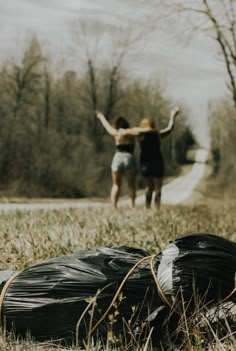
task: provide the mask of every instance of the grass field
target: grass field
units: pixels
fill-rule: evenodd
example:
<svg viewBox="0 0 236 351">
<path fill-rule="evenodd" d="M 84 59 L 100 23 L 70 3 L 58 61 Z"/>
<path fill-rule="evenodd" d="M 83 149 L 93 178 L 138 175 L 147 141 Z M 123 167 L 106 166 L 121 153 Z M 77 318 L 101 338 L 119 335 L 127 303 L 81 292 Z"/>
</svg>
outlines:
<svg viewBox="0 0 236 351">
<path fill-rule="evenodd" d="M 92 209 L 80 209 L 22 212 L 2 212 L 0 224 L 1 269 L 9 269 L 20 270 L 32 264 L 48 258 L 73 253 L 81 249 L 107 245 L 127 245 L 145 249 L 152 253 L 156 253 L 166 246 L 168 241 L 187 233 L 198 232 L 218 234 L 236 242 L 236 218 L 235 214 L 236 204 L 233 198 L 227 197 L 222 204 L 220 197 L 207 200 L 202 199 L 196 206 L 178 206 L 174 207 L 164 206 L 159 212 L 146 210 L 140 207 L 134 210 L 123 208 L 114 211 L 110 208 Z M 230 329 L 228 333 L 222 340 L 216 335 L 212 338 L 208 335 L 200 335 L 201 342 L 190 345 L 189 341 L 182 349 L 189 350 L 199 350 L 208 349 L 201 347 L 209 342 L 209 350 L 235 350 L 236 341 Z M 63 350 L 63 346 L 35 343 L 28 341 L 21 341 L 2 334 L 0 338 L 0 350 Z M 147 344 L 143 349 L 151 349 Z"/>
</svg>

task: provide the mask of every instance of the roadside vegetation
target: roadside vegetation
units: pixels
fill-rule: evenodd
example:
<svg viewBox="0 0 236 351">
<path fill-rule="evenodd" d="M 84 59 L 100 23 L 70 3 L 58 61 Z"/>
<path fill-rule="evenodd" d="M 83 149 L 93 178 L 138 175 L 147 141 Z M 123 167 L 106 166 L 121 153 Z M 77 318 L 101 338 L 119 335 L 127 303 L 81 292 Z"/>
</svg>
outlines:
<svg viewBox="0 0 236 351">
<path fill-rule="evenodd" d="M 235 188 L 236 168 L 236 159 L 235 155 L 236 145 L 236 124 L 235 109 L 230 100 L 229 99 L 225 99 L 213 105 L 210 117 L 211 131 L 211 145 L 212 153 L 213 175 L 217 177 L 221 187 L 234 186 Z"/>
<path fill-rule="evenodd" d="M 163 90 L 158 81 L 136 80 L 124 69 L 120 55 L 115 61 L 111 58 L 112 66 L 107 62 L 98 64 L 94 55 L 78 59 L 78 72 L 66 70 L 62 67 L 56 72 L 52 68 L 48 59 L 44 55 L 37 39 L 33 38 L 28 44 L 19 62 L 9 61 L 0 66 L 0 167 L 1 171 L 0 184 L 1 194 L 5 196 L 53 197 L 71 197 L 106 196 L 110 188 L 110 164 L 114 150 L 113 139 L 106 134 L 97 120 L 95 110 L 102 110 L 110 121 L 118 115 L 125 115 L 132 125 L 138 125 L 143 117 L 148 116 L 154 119 L 158 128 L 167 126 L 170 111 L 174 104 L 164 96 Z M 176 174 L 180 163 L 185 161 L 187 151 L 193 142 L 192 133 L 187 125 L 184 109 L 182 109 L 181 116 L 177 121 L 175 133 L 165 139 L 163 146 L 163 152 L 168 161 L 166 172 L 170 175 Z M 121 56 L 125 53 L 121 50 Z"/>
</svg>

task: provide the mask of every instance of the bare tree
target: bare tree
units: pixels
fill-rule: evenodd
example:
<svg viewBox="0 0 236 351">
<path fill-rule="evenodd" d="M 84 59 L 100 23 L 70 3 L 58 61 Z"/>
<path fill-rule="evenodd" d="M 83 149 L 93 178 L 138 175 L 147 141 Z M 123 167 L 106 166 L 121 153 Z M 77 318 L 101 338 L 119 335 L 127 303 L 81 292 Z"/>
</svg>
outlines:
<svg viewBox="0 0 236 351">
<path fill-rule="evenodd" d="M 36 99 L 38 99 L 41 94 L 42 90 L 42 65 L 44 61 L 44 57 L 42 56 L 40 46 L 37 40 L 33 38 L 24 54 L 24 56 L 20 65 L 15 64 L 11 65 L 11 64 L 2 72 L 3 78 L 5 82 L 6 88 L 4 94 L 9 103 L 12 110 L 12 116 L 15 123 L 19 118 L 23 124 L 25 119 L 27 111 L 28 116 L 33 109 L 29 107 L 36 107 Z"/>
<path fill-rule="evenodd" d="M 45 84 L 44 89 L 44 127 L 47 129 L 49 125 L 50 119 L 50 114 L 51 106 L 50 101 L 51 103 L 51 82 L 52 78 L 51 78 L 47 68 L 45 68 L 44 75 L 44 80 Z"/>
<path fill-rule="evenodd" d="M 125 28 L 122 30 L 116 26 L 107 28 L 98 22 L 88 24 L 78 20 L 74 34 L 75 41 L 79 50 L 79 55 L 85 63 L 88 80 L 87 92 L 85 99 L 90 109 L 92 117 L 92 128 L 95 134 L 98 128 L 96 115 L 93 113 L 98 109 L 102 109 L 109 121 L 112 116 L 116 105 L 122 97 L 121 90 L 122 83 L 124 76 L 124 61 L 129 52 L 134 48 L 136 43 L 141 39 L 144 34 L 139 32 L 135 29 Z"/>
<path fill-rule="evenodd" d="M 88 122 L 92 130 L 92 134 L 95 135 L 97 131 L 97 125 L 98 125 L 95 111 L 99 108 L 97 107 L 98 101 L 98 94 L 97 71 L 97 56 L 99 41 L 100 39 L 98 35 L 100 29 L 95 30 L 85 22 L 80 21 L 75 23 L 74 32 L 74 36 L 76 47 L 74 51 L 78 49 L 80 60 L 80 65 L 82 66 L 82 70 L 86 72 L 87 78 L 87 84 L 84 88 L 83 99 L 89 110 L 90 119 Z M 91 33 L 91 29 L 95 36 L 95 40 L 92 40 Z"/>
<path fill-rule="evenodd" d="M 210 35 L 213 40 L 217 42 L 219 49 L 220 56 L 223 60 L 227 72 L 228 78 L 227 86 L 230 92 L 235 109 L 236 109 L 236 0 L 190 0 L 186 1 L 182 0 L 160 0 L 159 4 L 168 9 L 168 12 L 171 8 L 173 13 L 180 15 L 187 15 L 191 21 L 192 30 L 200 30 Z"/>
<path fill-rule="evenodd" d="M 13 174 L 16 169 L 23 169 L 27 159 L 27 168 L 24 174 L 31 172 L 30 168 L 33 167 L 31 160 L 32 160 L 33 145 L 34 139 L 39 134 L 39 113 L 42 108 L 42 96 L 43 86 L 42 81 L 43 65 L 45 60 L 41 53 L 40 45 L 34 37 L 29 43 L 19 64 L 13 63 L 7 63 L 1 72 L 1 100 L 2 112 L 5 116 L 1 134 L 1 139 L 4 145 L 4 160 L 3 162 L 6 175 Z"/>
</svg>

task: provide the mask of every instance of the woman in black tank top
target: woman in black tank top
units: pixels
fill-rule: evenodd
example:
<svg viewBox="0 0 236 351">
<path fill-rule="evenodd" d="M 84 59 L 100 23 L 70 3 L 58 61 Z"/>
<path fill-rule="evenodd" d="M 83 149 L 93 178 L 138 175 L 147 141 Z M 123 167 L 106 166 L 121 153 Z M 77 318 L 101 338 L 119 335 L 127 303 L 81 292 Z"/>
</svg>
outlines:
<svg viewBox="0 0 236 351">
<path fill-rule="evenodd" d="M 164 162 L 162 153 L 161 148 L 161 138 L 169 134 L 173 130 L 175 122 L 175 117 L 179 114 L 179 109 L 175 108 L 171 113 L 169 123 L 167 127 L 159 131 L 156 130 L 154 123 L 151 119 L 147 118 L 143 119 L 140 123 L 140 127 L 144 128 L 149 127 L 152 129 L 146 133 L 142 133 L 139 138 L 140 148 L 140 166 L 142 175 L 145 181 L 146 188 L 145 199 L 146 204 L 146 208 L 150 208 L 151 206 L 153 194 L 155 192 L 154 202 L 157 209 L 160 207 L 161 199 L 161 190 L 163 181 L 164 171 Z"/>
</svg>

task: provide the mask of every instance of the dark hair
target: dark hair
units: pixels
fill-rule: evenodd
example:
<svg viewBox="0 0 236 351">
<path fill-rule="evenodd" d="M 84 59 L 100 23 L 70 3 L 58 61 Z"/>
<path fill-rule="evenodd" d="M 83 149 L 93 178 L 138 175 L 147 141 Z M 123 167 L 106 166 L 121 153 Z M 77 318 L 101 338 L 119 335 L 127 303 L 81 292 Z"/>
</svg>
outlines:
<svg viewBox="0 0 236 351">
<path fill-rule="evenodd" d="M 116 129 L 121 129 L 119 128 L 126 129 L 130 127 L 130 126 L 129 122 L 122 116 L 117 116 L 119 117 L 116 117 L 114 121 L 114 125 Z"/>
</svg>

